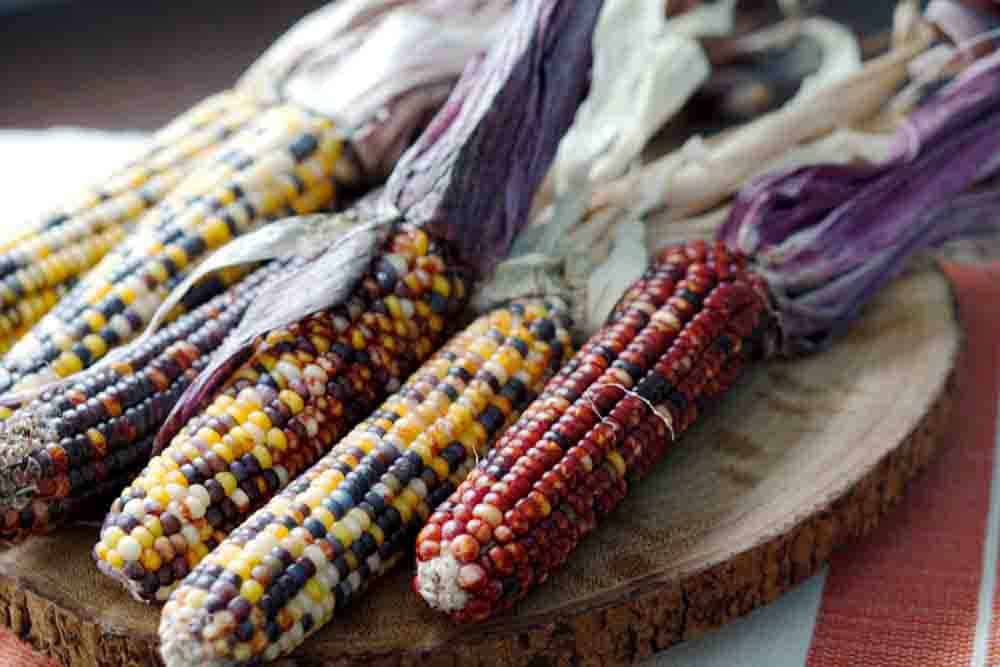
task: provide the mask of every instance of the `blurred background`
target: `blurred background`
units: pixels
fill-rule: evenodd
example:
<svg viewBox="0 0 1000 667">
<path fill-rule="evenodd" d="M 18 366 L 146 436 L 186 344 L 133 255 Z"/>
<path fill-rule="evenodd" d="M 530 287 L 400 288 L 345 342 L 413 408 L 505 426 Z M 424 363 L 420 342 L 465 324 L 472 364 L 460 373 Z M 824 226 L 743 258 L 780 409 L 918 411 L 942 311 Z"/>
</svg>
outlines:
<svg viewBox="0 0 1000 667">
<path fill-rule="evenodd" d="M 56 125 L 72 125 L 108 129 L 153 130 L 204 97 L 230 85 L 250 62 L 297 19 L 325 3 L 321 0 L 219 0 L 185 3 L 158 0 L 94 0 L 75 2 L 60 0 L 0 0 L 0 72 L 4 93 L 0 98 L 0 128 L 41 128 Z M 889 25 L 894 0 L 827 0 L 821 4 L 825 14 L 847 22 L 868 38 Z"/>
</svg>

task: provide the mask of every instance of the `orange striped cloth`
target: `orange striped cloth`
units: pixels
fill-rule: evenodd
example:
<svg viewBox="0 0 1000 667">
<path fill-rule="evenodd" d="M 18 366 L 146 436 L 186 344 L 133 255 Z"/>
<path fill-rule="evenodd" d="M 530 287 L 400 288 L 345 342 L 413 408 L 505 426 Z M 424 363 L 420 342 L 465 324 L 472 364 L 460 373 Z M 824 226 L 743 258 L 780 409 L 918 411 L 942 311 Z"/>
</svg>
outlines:
<svg viewBox="0 0 1000 667">
<path fill-rule="evenodd" d="M 1000 267 L 999 263 L 974 267 L 952 264 L 945 267 L 956 291 L 967 334 L 960 367 L 957 410 L 948 442 L 898 507 L 871 537 L 835 554 L 827 572 L 819 608 L 813 627 L 804 667 L 936 667 L 1000 665 L 1000 591 L 993 591 L 988 582 L 1000 582 L 992 571 L 984 580 L 984 562 L 996 563 L 996 526 L 989 530 L 991 484 L 998 486 L 993 496 L 1000 496 L 1000 479 L 994 482 L 1000 342 Z M 54 667 L 54 663 L 38 655 L 12 634 L 0 632 L 0 664 L 4 667 Z M 664 664 L 685 667 L 683 663 L 664 655 Z"/>
</svg>

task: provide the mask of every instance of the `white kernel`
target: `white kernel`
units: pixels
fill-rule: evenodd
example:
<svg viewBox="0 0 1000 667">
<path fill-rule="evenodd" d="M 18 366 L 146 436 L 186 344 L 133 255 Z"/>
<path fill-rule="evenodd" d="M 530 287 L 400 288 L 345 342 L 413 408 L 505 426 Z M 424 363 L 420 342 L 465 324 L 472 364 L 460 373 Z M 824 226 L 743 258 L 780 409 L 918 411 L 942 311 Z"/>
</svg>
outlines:
<svg viewBox="0 0 1000 667">
<path fill-rule="evenodd" d="M 359 539 L 363 531 L 359 523 L 355 518 L 348 514 L 342 518 L 340 522 L 351 534 L 354 540 Z"/>
<path fill-rule="evenodd" d="M 169 497 L 173 500 L 183 500 L 187 495 L 187 489 L 179 484 L 171 483 L 166 485 L 165 489 Z"/>
<path fill-rule="evenodd" d="M 422 479 L 418 478 L 414 478 L 410 482 L 408 486 L 419 498 L 425 498 L 428 494 L 428 489 Z"/>
<path fill-rule="evenodd" d="M 275 367 L 275 371 L 281 375 L 289 381 L 301 379 L 301 372 L 299 368 L 292 364 L 286 361 L 279 361 Z"/>
<path fill-rule="evenodd" d="M 142 548 L 138 541 L 130 536 L 124 536 L 117 542 L 116 549 L 125 561 L 137 561 L 141 554 Z"/>
<path fill-rule="evenodd" d="M 308 364 L 304 371 L 304 380 L 310 392 L 313 396 L 321 396 L 325 394 L 328 380 L 328 375 L 320 366 L 313 364 Z"/>
<path fill-rule="evenodd" d="M 241 426 L 245 432 L 249 433 L 254 441 L 255 444 L 260 445 L 266 440 L 266 434 L 261 428 L 249 421 L 245 421 Z"/>
<path fill-rule="evenodd" d="M 369 568 L 372 573 L 377 575 L 381 573 L 381 559 L 378 554 L 379 553 L 374 553 L 367 559 L 367 563 Z"/>
<path fill-rule="evenodd" d="M 313 544 L 306 547 L 303 552 L 303 555 L 311 560 L 319 572 L 327 563 L 325 556 L 320 548 L 314 544 Z"/>
<path fill-rule="evenodd" d="M 245 511 L 245 509 L 249 507 L 250 503 L 249 497 L 247 495 L 242 489 L 237 488 L 233 493 L 231 497 L 233 501 L 241 511 Z"/>
<path fill-rule="evenodd" d="M 200 543 L 200 537 L 197 528 L 190 524 L 183 526 L 180 532 L 182 537 L 184 538 L 188 545 L 194 545 Z"/>
<path fill-rule="evenodd" d="M 202 502 L 198 497 L 190 496 L 186 499 L 185 503 L 192 519 L 196 520 L 204 517 L 206 510 L 206 504 Z"/>
<path fill-rule="evenodd" d="M 210 503 L 210 495 L 206 488 L 200 484 L 188 487 L 188 494 L 202 502 L 207 507 Z"/>
<path fill-rule="evenodd" d="M 259 409 L 264 405 L 260 396 L 254 388 L 250 387 L 245 387 L 238 395 L 238 399 Z"/>
<path fill-rule="evenodd" d="M 139 519 L 143 518 L 145 514 L 144 504 L 142 500 L 135 498 L 128 501 L 123 508 L 123 512 Z"/>
</svg>

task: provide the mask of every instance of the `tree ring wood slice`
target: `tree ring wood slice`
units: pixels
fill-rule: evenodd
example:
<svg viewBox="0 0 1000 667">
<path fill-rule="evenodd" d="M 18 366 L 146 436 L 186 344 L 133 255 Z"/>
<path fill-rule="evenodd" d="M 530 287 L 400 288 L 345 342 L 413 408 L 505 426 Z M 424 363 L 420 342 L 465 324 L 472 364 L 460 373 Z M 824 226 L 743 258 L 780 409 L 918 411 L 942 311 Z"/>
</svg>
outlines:
<svg viewBox="0 0 1000 667">
<path fill-rule="evenodd" d="M 675 452 L 638 486 L 611 519 L 586 539 L 567 565 L 511 613 L 484 626 L 458 628 L 424 608 L 409 588 L 412 560 L 375 584 L 357 605 L 309 640 L 283 665 L 520 665 L 617 664 L 633 661 L 719 625 L 772 600 L 813 573 L 839 544 L 871 531 L 946 434 L 961 333 L 950 289 L 940 271 L 923 269 L 902 276 L 878 298 L 855 327 L 827 353 L 803 360 L 770 362 L 753 367 L 730 395 L 677 444 Z M 66 664 L 93 666 L 155 665 L 158 610 L 135 602 L 94 568 L 90 554 L 98 529 L 78 526 L 52 537 L 36 539 L 0 554 L 0 622 L 43 652 Z"/>
</svg>

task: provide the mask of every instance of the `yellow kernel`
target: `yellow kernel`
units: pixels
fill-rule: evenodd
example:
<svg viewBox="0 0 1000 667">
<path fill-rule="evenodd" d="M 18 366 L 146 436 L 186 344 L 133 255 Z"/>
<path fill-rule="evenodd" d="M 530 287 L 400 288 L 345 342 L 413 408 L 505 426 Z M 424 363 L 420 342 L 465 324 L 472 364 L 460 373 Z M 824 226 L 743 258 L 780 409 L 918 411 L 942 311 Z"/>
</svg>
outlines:
<svg viewBox="0 0 1000 667">
<path fill-rule="evenodd" d="M 155 572 L 159 570 L 162 564 L 162 559 L 158 553 L 158 552 L 152 549 L 148 549 L 143 552 L 141 559 L 141 562 L 148 572 Z"/>
<path fill-rule="evenodd" d="M 282 540 L 288 535 L 289 531 L 287 527 L 283 525 L 274 523 L 276 524 L 268 524 L 267 531 L 277 539 Z"/>
<path fill-rule="evenodd" d="M 233 448 L 235 453 L 239 450 L 240 454 L 251 447 L 254 442 L 253 437 L 246 430 L 239 426 L 230 430 L 229 434 L 223 440 Z"/>
<path fill-rule="evenodd" d="M 223 443 L 218 443 L 212 446 L 212 451 L 214 452 L 222 458 L 228 463 L 231 463 L 234 459 L 234 455 L 230 447 Z"/>
<path fill-rule="evenodd" d="M 392 506 L 400 513 L 403 523 L 408 523 L 412 518 L 412 507 L 400 498 L 393 499 Z"/>
<path fill-rule="evenodd" d="M 234 402 L 233 404 L 226 408 L 226 412 L 235 419 L 238 424 L 244 423 L 248 417 L 248 413 L 244 407 Z"/>
<path fill-rule="evenodd" d="M 331 528 L 335 521 L 334 515 L 323 507 L 316 507 L 311 511 L 311 516 L 322 523 L 327 530 Z"/>
<path fill-rule="evenodd" d="M 173 483 L 183 487 L 188 487 L 188 481 L 186 477 L 179 471 L 172 471 L 165 476 L 165 482 L 169 484 Z"/>
<path fill-rule="evenodd" d="M 450 473 L 450 468 L 446 460 L 440 457 L 434 457 L 431 462 L 431 466 L 438 478 L 442 480 L 447 478 Z"/>
<path fill-rule="evenodd" d="M 102 314 L 96 310 L 88 309 L 81 314 L 80 318 L 86 322 L 91 331 L 99 331 L 107 324 L 106 320 Z M 95 336 L 103 343 L 103 339 Z M 86 344 L 86 337 L 84 340 L 84 344 Z"/>
<path fill-rule="evenodd" d="M 251 413 L 248 418 L 250 422 L 261 429 L 265 432 L 271 428 L 272 424 L 270 420 L 264 412 L 258 410 Z"/>
<path fill-rule="evenodd" d="M 215 475 L 215 478 L 224 489 L 227 496 L 230 496 L 234 492 L 238 485 L 238 483 L 234 475 L 229 472 L 221 472 Z"/>
<path fill-rule="evenodd" d="M 106 530 L 102 536 L 102 540 L 110 549 L 114 549 L 117 545 L 120 539 L 126 535 L 123 530 L 117 526 L 113 526 Z"/>
<path fill-rule="evenodd" d="M 272 467 L 273 463 L 270 453 L 265 447 L 258 445 L 252 451 L 253 456 L 256 458 L 262 469 L 268 469 Z"/>
<path fill-rule="evenodd" d="M 300 413 L 304 408 L 304 403 L 301 397 L 296 393 L 290 390 L 283 390 L 278 394 L 279 399 L 289 407 L 293 415 Z"/>
<path fill-rule="evenodd" d="M 304 588 L 307 595 L 316 603 L 321 603 L 326 596 L 326 594 L 323 588 L 315 578 L 310 578 L 306 583 Z"/>
<path fill-rule="evenodd" d="M 255 579 L 248 579 L 243 582 L 240 591 L 240 595 L 248 600 L 251 604 L 255 604 L 263 594 L 263 587 Z"/>
<path fill-rule="evenodd" d="M 163 536 L 163 531 L 161 523 L 158 517 L 150 515 L 145 518 L 143 522 L 144 527 L 148 530 L 155 540 L 157 538 Z"/>
<path fill-rule="evenodd" d="M 147 497 L 151 498 L 163 508 L 170 502 L 170 497 L 163 485 L 156 485 L 148 491 Z"/>
<path fill-rule="evenodd" d="M 169 278 L 169 274 L 162 262 L 156 261 L 158 262 L 152 262 L 148 268 L 148 271 L 151 277 L 159 284 L 165 283 Z"/>
<path fill-rule="evenodd" d="M 122 568 L 124 565 L 124 560 L 120 554 L 115 550 L 112 549 L 108 552 L 106 560 L 111 567 L 117 570 Z"/>
<path fill-rule="evenodd" d="M 395 432 L 404 442 L 409 443 L 414 441 L 420 434 L 423 429 L 423 425 L 414 417 L 408 417 L 402 419 L 397 422 L 394 428 Z"/>
<path fill-rule="evenodd" d="M 425 465 L 429 465 L 433 457 L 433 453 L 430 447 L 426 444 L 422 442 L 418 442 L 409 447 L 409 451 L 413 451 L 419 455 Z"/>
<path fill-rule="evenodd" d="M 626 465 L 620 454 L 616 451 L 612 450 L 607 455 L 607 459 L 612 465 L 619 476 L 620 477 L 624 477 L 626 472 Z"/>
<path fill-rule="evenodd" d="M 367 347 L 365 339 L 361 331 L 355 328 L 351 333 L 351 342 L 353 347 L 358 350 L 362 350 Z"/>
<path fill-rule="evenodd" d="M 369 529 L 369 533 L 375 541 L 376 545 L 381 546 L 384 541 L 384 533 L 380 527 L 376 524 L 372 524 Z"/>
<path fill-rule="evenodd" d="M 214 430 L 206 427 L 202 427 L 196 432 L 195 436 L 205 442 L 206 444 L 211 445 L 221 441 L 221 436 Z"/>
<path fill-rule="evenodd" d="M 131 305 L 134 301 L 136 296 L 134 290 L 124 285 L 117 285 L 114 289 L 115 294 L 121 301 L 127 305 Z"/>
<path fill-rule="evenodd" d="M 451 296 L 451 285 L 448 280 L 439 274 L 435 274 L 432 280 L 432 289 L 445 297 Z"/>
<path fill-rule="evenodd" d="M 413 243 L 417 256 L 425 256 L 427 253 L 429 245 L 429 237 L 423 230 L 415 229 L 413 233 Z"/>
<path fill-rule="evenodd" d="M 404 502 L 411 507 L 415 507 L 422 501 L 411 488 L 407 487 L 403 491 L 398 497 L 398 499 Z"/>
<path fill-rule="evenodd" d="M 102 560 L 106 560 L 109 552 L 109 548 L 104 541 L 99 541 L 95 547 L 95 554 L 98 559 Z"/>
<path fill-rule="evenodd" d="M 86 349 L 88 349 L 94 357 L 103 357 L 107 350 L 107 345 L 103 338 L 95 334 L 91 334 L 84 337 L 82 343 Z"/>
<path fill-rule="evenodd" d="M 402 319 L 402 311 L 401 306 L 397 297 L 393 295 L 389 295 L 384 299 L 384 303 L 392 317 L 396 319 Z"/>
<path fill-rule="evenodd" d="M 178 245 L 174 244 L 169 244 L 164 249 L 165 254 L 172 260 L 179 269 L 183 269 L 188 263 L 189 259 L 185 250 Z"/>
<path fill-rule="evenodd" d="M 229 241 L 231 236 L 230 231 L 224 220 L 213 216 L 204 226 L 201 231 L 201 235 L 207 246 L 213 248 L 223 244 Z"/>
<path fill-rule="evenodd" d="M 267 433 L 267 444 L 278 451 L 285 451 L 287 448 L 287 439 L 282 430 L 275 428 L 270 428 Z"/>
<path fill-rule="evenodd" d="M 83 367 L 83 363 L 77 355 L 68 351 L 62 353 L 53 364 L 53 368 L 60 376 L 64 377 L 81 371 Z"/>
<path fill-rule="evenodd" d="M 144 549 L 148 549 L 152 547 L 155 538 L 150 531 L 143 526 L 139 526 L 132 530 L 131 535 Z"/>
<path fill-rule="evenodd" d="M 240 575 L 240 578 L 246 581 L 250 581 L 250 573 L 253 569 L 254 565 L 252 561 L 248 558 L 238 558 L 230 563 L 228 568 L 231 573 Z"/>
<path fill-rule="evenodd" d="M 341 542 L 346 549 L 353 541 L 353 536 L 343 525 L 338 522 L 330 529 L 331 534 Z"/>
</svg>

